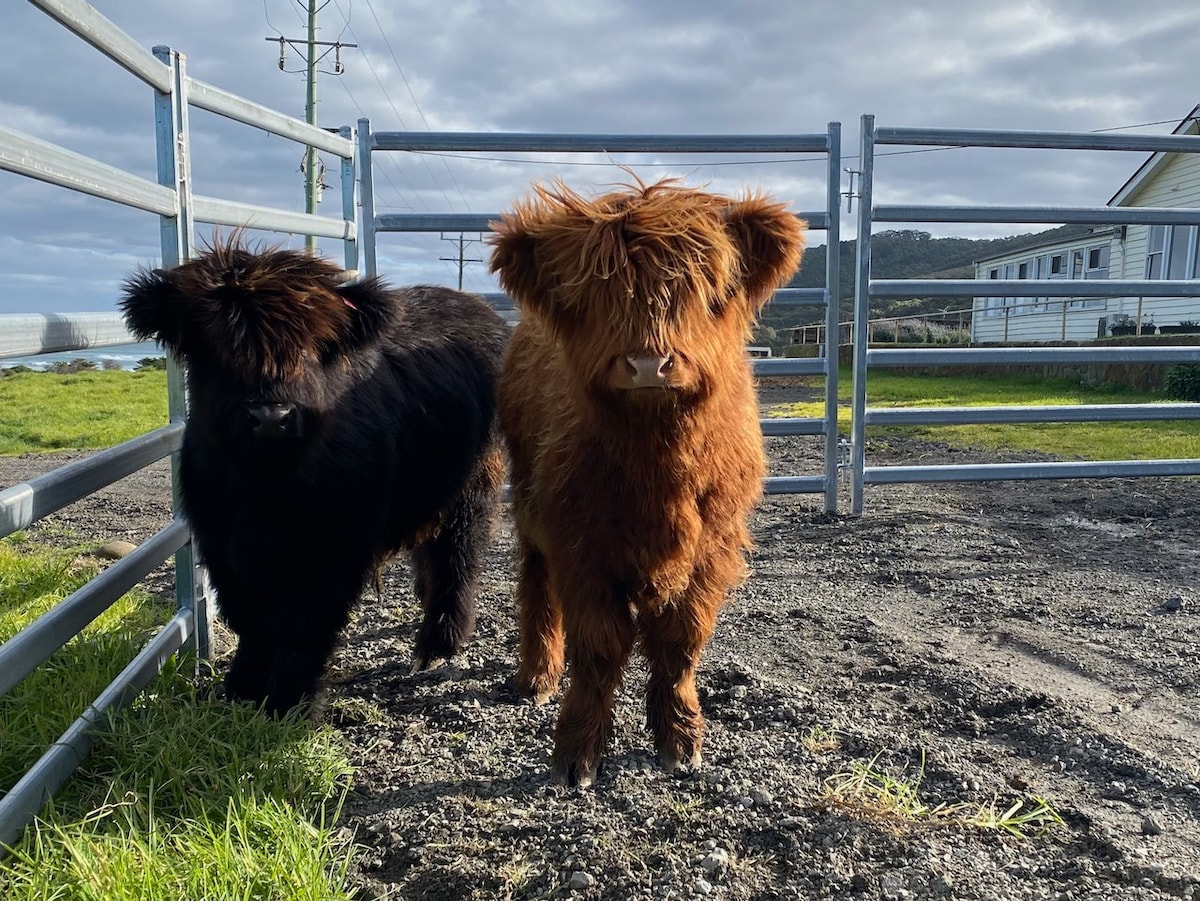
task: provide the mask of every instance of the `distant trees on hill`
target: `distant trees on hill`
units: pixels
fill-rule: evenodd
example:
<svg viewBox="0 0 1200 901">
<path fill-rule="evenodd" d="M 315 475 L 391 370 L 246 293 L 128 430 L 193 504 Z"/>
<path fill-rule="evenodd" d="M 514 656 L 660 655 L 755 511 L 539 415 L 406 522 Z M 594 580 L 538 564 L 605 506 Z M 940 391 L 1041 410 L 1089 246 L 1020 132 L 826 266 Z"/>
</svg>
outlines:
<svg viewBox="0 0 1200 901">
<path fill-rule="evenodd" d="M 1086 232 L 1086 226 L 1070 225 L 1042 232 L 995 239 L 935 238 L 925 231 L 907 229 L 876 232 L 872 238 L 872 273 L 874 278 L 973 278 L 975 261 L 1052 240 L 1063 239 Z M 767 305 L 761 318 L 762 325 L 777 330 L 824 321 L 824 312 L 817 308 Z M 876 302 L 871 312 L 874 318 L 936 312 L 947 306 L 947 300 L 902 299 Z M 841 246 L 841 294 L 839 306 L 843 322 L 851 317 L 855 286 L 855 241 L 842 241 Z M 807 249 L 800 270 L 790 283 L 790 287 L 820 287 L 824 286 L 827 246 L 821 245 Z M 969 306 L 969 300 L 964 298 L 961 306 Z"/>
</svg>

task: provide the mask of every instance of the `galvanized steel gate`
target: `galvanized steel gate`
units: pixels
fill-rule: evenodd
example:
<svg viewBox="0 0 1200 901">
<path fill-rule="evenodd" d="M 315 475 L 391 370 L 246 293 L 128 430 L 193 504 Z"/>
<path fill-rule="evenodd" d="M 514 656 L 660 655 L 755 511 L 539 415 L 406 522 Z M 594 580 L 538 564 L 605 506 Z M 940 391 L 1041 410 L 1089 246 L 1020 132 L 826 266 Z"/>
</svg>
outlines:
<svg viewBox="0 0 1200 901">
<path fill-rule="evenodd" d="M 160 216 L 162 266 L 170 267 L 192 257 L 195 223 L 259 228 L 344 239 L 347 268 L 355 266 L 357 229 L 354 202 L 354 146 L 348 126 L 338 136 L 186 76 L 184 55 L 162 46 L 149 52 L 81 0 L 30 0 L 53 18 L 154 89 L 158 183 L 0 125 L 0 168 Z M 188 525 L 178 514 L 177 460 L 186 409 L 181 368 L 168 359 L 169 425 L 0 492 L 0 539 L 164 457 L 172 454 L 175 517 L 166 527 L 0 647 L 0 697 L 8 692 L 145 576 L 174 554 L 178 612 L 0 801 L 0 845 L 11 845 L 53 792 L 66 781 L 90 749 L 90 731 L 113 709 L 131 701 L 174 653 L 189 646 L 200 656 L 208 655 L 209 606 L 203 573 L 196 565 Z M 189 105 L 338 155 L 343 161 L 343 208 L 340 220 L 194 194 L 190 170 Z M 0 358 L 133 342 L 118 314 L 8 316 L 0 343 Z"/>
<path fill-rule="evenodd" d="M 876 147 L 880 145 L 1200 153 L 1200 137 L 1112 135 L 1085 133 L 876 127 L 873 115 L 861 119 L 860 157 L 861 189 L 857 226 L 852 409 L 850 453 L 850 513 L 863 512 L 865 485 L 886 483 L 1195 475 L 1200 474 L 1200 459 L 897 466 L 869 467 L 865 465 L 867 426 L 1200 419 L 1200 404 L 1120 404 L 1116 405 L 886 408 L 867 406 L 869 367 L 1116 362 L 1129 363 L 1200 363 L 1200 347 L 1083 347 L 928 349 L 869 349 L 867 328 L 871 299 L 910 297 L 972 297 L 980 291 L 978 280 L 874 279 L 871 270 L 871 234 L 874 223 L 1006 223 L 1200 224 L 1200 208 L 898 205 L 873 204 Z M 1001 297 L 1043 296 L 1064 298 L 1141 296 L 1148 297 L 1200 297 L 1200 280 L 1056 280 L 1012 279 L 987 281 L 987 295 Z"/>
<path fill-rule="evenodd" d="M 753 153 L 817 153 L 826 156 L 826 193 L 824 209 L 796 212 L 812 229 L 826 232 L 826 287 L 815 289 L 784 288 L 776 293 L 771 303 L 825 307 L 825 335 L 838 335 L 838 299 L 840 292 L 840 212 L 841 146 L 840 123 L 831 122 L 823 134 L 765 135 L 663 135 L 373 132 L 367 119 L 358 120 L 359 155 L 361 168 L 362 244 L 366 274 L 376 274 L 376 236 L 382 232 L 485 232 L 498 214 L 374 214 L 373 154 L 377 152 L 434 152 L 685 153 L 708 154 Z M 811 375 L 824 377 L 825 410 L 821 417 L 765 419 L 761 422 L 765 436 L 824 436 L 823 470 L 819 475 L 769 475 L 764 490 L 770 494 L 821 493 L 826 511 L 837 511 L 839 438 L 837 430 L 838 363 L 836 341 L 831 351 L 828 340 L 814 359 L 755 359 L 753 365 L 757 375 Z M 487 296 L 498 308 L 511 307 L 511 301 L 500 293 Z M 514 186 L 514 197 L 522 193 L 526 186 Z"/>
</svg>

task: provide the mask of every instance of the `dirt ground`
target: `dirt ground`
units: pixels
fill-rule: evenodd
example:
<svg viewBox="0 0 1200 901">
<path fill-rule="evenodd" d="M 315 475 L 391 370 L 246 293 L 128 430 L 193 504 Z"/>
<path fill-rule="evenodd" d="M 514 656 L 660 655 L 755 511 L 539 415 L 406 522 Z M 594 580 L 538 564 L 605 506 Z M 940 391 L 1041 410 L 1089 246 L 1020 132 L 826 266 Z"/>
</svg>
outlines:
<svg viewBox="0 0 1200 901">
<path fill-rule="evenodd" d="M 643 669 L 634 664 L 623 690 L 612 752 L 594 789 L 576 793 L 547 779 L 555 702 L 539 708 L 517 700 L 508 684 L 515 665 L 511 526 L 503 517 L 486 570 L 477 637 L 464 655 L 426 674 L 408 674 L 417 614 L 403 563 L 390 570 L 383 604 L 366 598 L 331 669 L 325 716 L 345 734 L 359 774 L 343 812 L 343 823 L 366 848 L 358 875 L 364 899 L 612 898 L 1101 899 L 1200 898 L 1200 482 L 1188 478 L 869 487 L 863 517 L 826 516 L 816 497 L 768 497 L 754 517 L 753 575 L 725 609 L 699 675 L 708 729 L 702 768 L 668 776 L 658 770 L 642 720 Z M 170 479 L 163 463 L 53 516 L 30 532 L 53 541 L 71 535 L 140 540 L 166 523 Z M 932 814 L 904 823 L 833 787 L 864 771 L 900 779 Z M 880 437 L 868 445 L 869 464 L 984 459 L 980 454 L 906 439 Z M 1062 820 L 1040 834 L 1017 835 L 968 823 L 982 811 L 1029 810 L 1034 798 L 1045 799 Z M 775 475 L 813 474 L 819 469 L 817 438 L 767 439 Z M 0 459 L 0 487 L 26 478 L 71 455 Z"/>
</svg>

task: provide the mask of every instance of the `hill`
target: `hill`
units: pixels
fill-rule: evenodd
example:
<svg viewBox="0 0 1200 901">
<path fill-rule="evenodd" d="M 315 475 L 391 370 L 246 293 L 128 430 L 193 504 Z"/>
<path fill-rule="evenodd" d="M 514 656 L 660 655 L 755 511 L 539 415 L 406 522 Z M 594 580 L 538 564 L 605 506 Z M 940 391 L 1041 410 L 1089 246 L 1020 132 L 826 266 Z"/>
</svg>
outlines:
<svg viewBox="0 0 1200 901">
<path fill-rule="evenodd" d="M 872 273 L 874 278 L 974 278 L 974 261 L 1052 240 L 1067 238 L 1086 232 L 1088 226 L 1071 225 L 1040 232 L 995 239 L 935 238 L 926 232 L 914 230 L 890 230 L 877 233 L 872 237 Z M 780 305 L 774 308 L 768 306 L 761 317 L 762 325 L 777 329 L 821 321 L 824 317 L 820 309 Z M 913 298 L 878 301 L 872 306 L 871 316 L 882 317 L 940 311 L 947 306 L 946 300 Z M 848 320 L 852 311 L 855 286 L 855 241 L 841 241 L 841 295 L 839 303 L 843 321 Z M 806 251 L 801 269 L 789 284 L 793 287 L 820 287 L 824 285 L 827 247 L 821 244 Z"/>
</svg>

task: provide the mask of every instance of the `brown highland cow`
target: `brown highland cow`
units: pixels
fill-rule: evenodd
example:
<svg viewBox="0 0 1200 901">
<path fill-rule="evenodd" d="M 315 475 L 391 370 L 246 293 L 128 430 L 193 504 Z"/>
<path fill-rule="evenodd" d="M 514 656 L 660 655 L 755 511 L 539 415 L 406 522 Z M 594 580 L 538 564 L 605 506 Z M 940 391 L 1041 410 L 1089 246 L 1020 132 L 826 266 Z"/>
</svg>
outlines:
<svg viewBox="0 0 1200 901">
<path fill-rule="evenodd" d="M 520 544 L 520 647 L 518 688 L 543 703 L 557 689 L 569 658 L 570 678 L 557 723 L 553 761 L 557 777 L 581 788 L 593 782 L 612 729 L 614 696 L 636 640 L 648 659 L 647 722 L 664 768 L 699 762 L 704 724 L 694 680 L 698 661 L 727 593 L 744 578 L 749 513 L 760 495 L 765 463 L 754 384 L 745 346 L 756 312 L 800 264 L 804 223 L 778 204 L 756 195 L 735 199 L 685 188 L 669 180 L 586 199 L 560 183 L 539 187 L 493 226 L 491 267 L 523 313 L 509 347 L 499 398 L 500 425 L 511 452 L 514 509 Z"/>
</svg>

